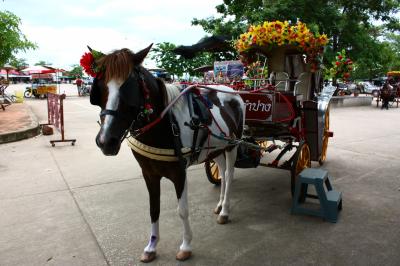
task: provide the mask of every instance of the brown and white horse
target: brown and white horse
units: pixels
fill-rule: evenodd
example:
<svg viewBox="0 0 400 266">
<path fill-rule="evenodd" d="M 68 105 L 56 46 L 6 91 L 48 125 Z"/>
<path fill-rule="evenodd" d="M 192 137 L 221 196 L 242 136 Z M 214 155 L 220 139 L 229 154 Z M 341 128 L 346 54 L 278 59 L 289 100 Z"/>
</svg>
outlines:
<svg viewBox="0 0 400 266">
<path fill-rule="evenodd" d="M 192 122 L 190 101 L 187 95 L 181 96 L 172 106 L 167 115 L 161 118 L 163 111 L 170 102 L 180 95 L 180 87 L 175 85 L 166 85 L 160 80 L 152 76 L 141 64 L 152 45 L 135 54 L 127 49 L 118 50 L 103 56 L 96 61 L 97 69 L 101 69 L 94 81 L 90 97 L 91 103 L 101 107 L 101 127 L 96 139 L 97 145 L 105 155 L 116 155 L 119 151 L 121 143 L 129 131 L 132 136 L 128 140 L 134 156 L 142 169 L 142 173 L 149 192 L 150 200 L 151 234 L 150 239 L 141 257 L 141 261 L 149 262 L 155 259 L 157 243 L 160 237 L 159 230 L 160 196 L 160 181 L 162 177 L 166 177 L 173 182 L 178 200 L 178 212 L 183 224 L 183 240 L 176 258 L 180 260 L 186 260 L 191 256 L 192 250 L 191 246 L 192 234 L 188 218 L 189 212 L 188 205 L 186 169 L 191 165 L 202 163 L 207 160 L 213 159 L 218 165 L 222 179 L 220 197 L 215 212 L 219 215 L 217 221 L 222 224 L 228 222 L 229 208 L 229 196 L 237 150 L 237 140 L 241 138 L 243 130 L 245 108 L 241 97 L 233 94 L 231 88 L 224 86 L 214 86 L 215 90 L 197 89 L 203 94 L 202 99 L 203 104 L 208 106 L 208 119 L 196 125 Z"/>
</svg>

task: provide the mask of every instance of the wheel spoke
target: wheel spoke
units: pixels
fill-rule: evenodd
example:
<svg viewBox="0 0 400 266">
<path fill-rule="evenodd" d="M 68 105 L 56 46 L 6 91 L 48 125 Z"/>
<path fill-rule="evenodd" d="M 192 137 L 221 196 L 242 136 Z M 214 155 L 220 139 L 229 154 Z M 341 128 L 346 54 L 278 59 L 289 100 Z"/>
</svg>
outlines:
<svg viewBox="0 0 400 266">
<path fill-rule="evenodd" d="M 213 161 L 211 163 L 210 161 L 210 166 L 212 178 L 216 180 L 219 180 L 220 178 L 219 173 L 219 169 L 217 164 Z"/>
</svg>

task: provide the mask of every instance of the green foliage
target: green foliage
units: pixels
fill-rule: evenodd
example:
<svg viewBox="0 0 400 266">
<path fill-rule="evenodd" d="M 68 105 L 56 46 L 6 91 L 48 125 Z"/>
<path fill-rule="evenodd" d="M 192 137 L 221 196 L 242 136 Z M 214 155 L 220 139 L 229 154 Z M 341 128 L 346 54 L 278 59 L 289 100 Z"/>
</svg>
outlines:
<svg viewBox="0 0 400 266">
<path fill-rule="evenodd" d="M 235 0 L 224 0 L 222 4 L 216 6 L 216 10 L 221 16 L 216 18 L 212 17 L 202 19 L 194 18 L 191 24 L 202 26 L 205 31 L 212 34 L 229 34 L 236 38 L 245 31 L 250 24 L 257 24 L 267 20 L 288 20 L 295 21 L 299 18 L 312 29 L 317 29 L 331 38 L 330 45 L 326 50 L 324 63 L 329 69 L 338 51 L 345 49 L 349 56 L 354 59 L 358 67 L 355 71 L 355 76 L 367 75 L 366 77 L 371 78 L 399 64 L 398 56 L 391 56 L 398 41 L 392 40 L 399 36 L 394 33 L 389 44 L 380 37 L 386 34 L 400 29 L 399 18 L 393 15 L 399 12 L 400 8 L 399 0 L 371 1 L 347 0 L 253 0 L 249 1 Z M 383 23 L 378 27 L 373 24 L 373 20 L 379 20 Z M 365 67 L 369 71 L 364 71 Z"/>
<path fill-rule="evenodd" d="M 41 60 L 34 64 L 36 66 L 45 66 L 43 67 L 47 66 L 51 66 L 52 64 L 52 63 L 44 61 L 45 60 Z"/>
<path fill-rule="evenodd" d="M 0 11 L 0 66 L 4 65 L 7 62 L 13 58 L 13 55 L 19 51 L 25 51 L 29 49 L 33 49 L 37 48 L 37 45 L 29 41 L 26 37 L 21 31 L 19 27 L 20 27 L 21 21 L 17 16 L 12 13 L 8 11 Z"/>
<path fill-rule="evenodd" d="M 74 77 L 75 78 L 84 76 L 83 75 L 83 69 L 80 65 L 76 64 L 75 64 L 71 66 L 72 68 L 73 69 L 69 71 L 69 75 Z"/>
<path fill-rule="evenodd" d="M 400 35 L 398 34 L 390 33 L 386 36 L 388 41 L 387 43 L 389 47 L 390 53 L 389 51 L 390 55 L 394 58 L 391 60 L 390 61 L 389 70 L 400 70 Z"/>
<path fill-rule="evenodd" d="M 164 69 L 170 73 L 181 77 L 186 73 L 192 76 L 197 76 L 201 73 L 194 71 L 195 68 L 206 65 L 213 64 L 214 60 L 209 54 L 205 53 L 199 55 L 192 59 L 186 59 L 172 52 L 172 50 L 176 48 L 176 45 L 168 42 L 164 42 L 162 43 L 158 43 L 152 50 L 151 55 L 151 59 L 156 60 L 157 66 Z"/>
<path fill-rule="evenodd" d="M 11 66 L 14 66 L 17 70 L 21 70 L 27 67 L 28 67 L 28 63 L 27 63 L 25 58 L 17 58 L 13 56 L 12 57 L 8 62 Z"/>
</svg>

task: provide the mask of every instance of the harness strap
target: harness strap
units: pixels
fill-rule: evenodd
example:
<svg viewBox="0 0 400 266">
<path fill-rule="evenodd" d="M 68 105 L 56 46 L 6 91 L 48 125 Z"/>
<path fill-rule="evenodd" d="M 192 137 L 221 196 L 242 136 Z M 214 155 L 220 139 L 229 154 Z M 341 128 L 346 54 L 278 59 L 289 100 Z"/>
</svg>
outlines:
<svg viewBox="0 0 400 266">
<path fill-rule="evenodd" d="M 179 127 L 176 123 L 175 118 L 172 113 L 172 111 L 169 111 L 168 113 L 171 125 L 171 128 L 173 136 L 174 147 L 175 153 L 177 156 L 179 160 L 179 170 L 182 176 L 186 179 L 186 174 L 187 160 L 183 157 L 181 149 L 182 149 L 182 145 L 180 137 Z"/>
<path fill-rule="evenodd" d="M 130 148 L 134 151 L 140 154 L 145 157 L 156 160 L 161 161 L 173 162 L 177 162 L 179 159 L 175 154 L 175 150 L 173 149 L 166 149 L 158 148 L 146 145 L 147 144 L 142 143 L 135 138 L 131 136 L 127 138 L 127 143 Z M 190 156 L 191 151 L 190 148 L 181 148 L 182 155 L 186 157 Z"/>
<path fill-rule="evenodd" d="M 100 113 L 100 117 L 107 115 L 118 116 L 118 112 L 114 110 L 106 109 L 102 110 Z"/>
</svg>

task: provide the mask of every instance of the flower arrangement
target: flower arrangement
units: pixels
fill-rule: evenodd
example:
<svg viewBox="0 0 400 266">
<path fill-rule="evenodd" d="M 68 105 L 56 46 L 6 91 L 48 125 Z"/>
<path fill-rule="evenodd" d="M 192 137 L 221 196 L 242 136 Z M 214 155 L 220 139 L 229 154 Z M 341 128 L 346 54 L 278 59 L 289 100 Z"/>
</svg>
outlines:
<svg viewBox="0 0 400 266">
<path fill-rule="evenodd" d="M 251 79 L 258 79 L 267 77 L 268 72 L 266 67 L 261 67 L 261 65 L 260 61 L 255 61 L 257 62 L 252 63 L 247 66 L 247 70 L 245 73 L 246 76 Z"/>
<path fill-rule="evenodd" d="M 261 82 L 255 80 L 260 79 L 264 79 L 266 78 L 268 74 L 267 68 L 266 66 L 262 67 L 260 61 L 256 61 L 247 65 L 245 75 L 248 79 L 245 79 L 244 81 L 245 85 L 246 85 L 251 88 L 255 86 Z"/>
<path fill-rule="evenodd" d="M 236 43 L 236 47 L 238 51 L 242 56 L 246 57 L 246 53 L 256 46 L 261 47 L 270 48 L 277 46 L 292 45 L 298 47 L 298 49 L 306 53 L 307 57 L 307 61 L 311 66 L 311 71 L 316 71 L 321 62 L 324 49 L 328 42 L 328 37 L 324 34 L 320 35 L 319 33 L 312 33 L 305 23 L 298 21 L 295 25 L 291 25 L 288 21 L 281 22 L 281 21 L 266 21 L 262 24 L 250 26 L 248 32 L 241 34 L 239 39 Z"/>
<path fill-rule="evenodd" d="M 104 55 L 102 53 L 92 49 L 91 48 L 89 53 L 84 53 L 80 60 L 80 64 L 83 68 L 85 72 L 89 75 L 95 78 L 100 71 L 100 70 L 97 66 L 95 61 Z"/>
<path fill-rule="evenodd" d="M 346 56 L 346 53 L 344 49 L 340 52 L 338 52 L 335 58 L 336 59 L 333 63 L 333 67 L 330 70 L 332 77 L 336 78 L 337 79 L 341 79 L 346 82 L 349 80 L 351 72 L 352 72 L 353 68 L 353 63 L 351 59 Z"/>
</svg>

